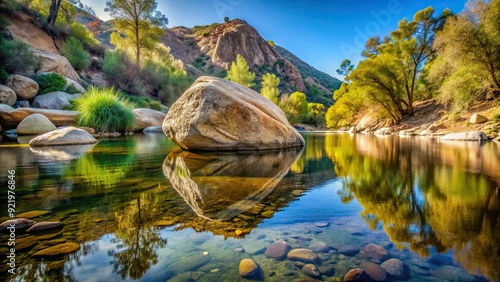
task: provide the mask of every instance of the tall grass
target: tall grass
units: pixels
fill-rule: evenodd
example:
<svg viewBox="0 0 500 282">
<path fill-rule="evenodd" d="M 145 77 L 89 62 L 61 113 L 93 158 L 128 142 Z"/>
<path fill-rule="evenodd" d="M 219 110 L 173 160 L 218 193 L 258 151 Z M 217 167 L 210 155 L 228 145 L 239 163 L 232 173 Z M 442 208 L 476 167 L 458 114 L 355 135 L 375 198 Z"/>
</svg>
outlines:
<svg viewBox="0 0 500 282">
<path fill-rule="evenodd" d="M 75 110 L 79 112 L 76 118 L 76 124 L 79 126 L 92 127 L 98 132 L 124 132 L 133 130 L 135 125 L 135 116 L 133 112 L 134 105 L 121 97 L 121 91 L 110 88 L 99 88 L 91 86 L 88 90 L 81 98 L 74 100 L 73 106 Z"/>
</svg>

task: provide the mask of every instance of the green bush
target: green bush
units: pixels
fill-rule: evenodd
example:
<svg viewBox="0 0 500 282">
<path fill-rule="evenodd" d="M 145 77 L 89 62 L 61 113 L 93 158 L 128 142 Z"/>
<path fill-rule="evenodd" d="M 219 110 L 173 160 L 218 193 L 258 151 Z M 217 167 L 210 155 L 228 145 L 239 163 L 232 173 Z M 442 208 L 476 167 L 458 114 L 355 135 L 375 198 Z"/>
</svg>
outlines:
<svg viewBox="0 0 500 282">
<path fill-rule="evenodd" d="M 143 96 L 139 96 L 127 94 L 123 94 L 122 97 L 139 108 L 148 108 L 156 110 L 161 111 L 162 107 L 161 103 L 149 97 Z"/>
<path fill-rule="evenodd" d="M 30 51 L 29 46 L 25 43 L 21 41 L 15 40 L 8 40 L 4 38 L 0 38 L 0 68 L 9 73 L 22 73 L 33 69 L 39 59 Z"/>
<path fill-rule="evenodd" d="M 37 82 L 39 85 L 39 94 L 41 94 L 58 91 L 62 91 L 65 89 L 66 85 L 66 79 L 60 75 L 56 73 L 49 73 L 41 75 L 37 78 Z"/>
<path fill-rule="evenodd" d="M 104 48 L 88 29 L 83 25 L 77 22 L 73 22 L 71 25 L 71 36 L 75 38 L 82 43 L 83 47 L 88 50 L 93 54 L 102 57 L 104 54 Z"/>
<path fill-rule="evenodd" d="M 115 87 L 137 96 L 148 96 L 156 98 L 163 104 L 171 104 L 190 86 L 191 80 L 184 71 L 166 60 L 162 64 L 150 61 L 146 62 L 142 68 L 133 61 L 124 53 L 119 51 L 113 52 L 106 52 L 102 66 L 103 73 L 108 80 L 112 82 Z"/>
<path fill-rule="evenodd" d="M 9 77 L 9 73 L 5 70 L 2 68 L 0 68 L 0 83 L 2 83 Z"/>
<path fill-rule="evenodd" d="M 77 39 L 71 36 L 66 42 L 63 48 L 63 54 L 68 60 L 73 67 L 78 70 L 86 70 L 90 63 L 90 55 L 85 51 L 81 42 Z"/>
<path fill-rule="evenodd" d="M 135 125 L 135 116 L 132 110 L 135 106 L 121 97 L 122 93 L 112 87 L 110 88 L 99 88 L 91 86 L 83 96 L 75 100 L 74 101 L 74 109 L 80 113 L 76 116 L 76 125 L 81 126 L 92 127 L 98 132 L 123 132 L 133 130 Z"/>
<path fill-rule="evenodd" d="M 161 111 L 162 107 L 161 103 L 157 101 L 153 101 L 149 103 L 149 108 L 153 109 L 154 110 Z"/>
</svg>

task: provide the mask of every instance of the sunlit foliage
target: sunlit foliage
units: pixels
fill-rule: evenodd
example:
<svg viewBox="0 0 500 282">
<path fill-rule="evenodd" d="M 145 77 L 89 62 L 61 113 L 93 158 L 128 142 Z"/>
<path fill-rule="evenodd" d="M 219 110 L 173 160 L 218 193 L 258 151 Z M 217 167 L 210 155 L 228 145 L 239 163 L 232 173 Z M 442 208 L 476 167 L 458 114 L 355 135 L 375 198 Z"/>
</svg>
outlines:
<svg viewBox="0 0 500 282">
<path fill-rule="evenodd" d="M 228 71 L 226 79 L 237 83 L 250 88 L 254 85 L 255 74 L 249 70 L 249 67 L 246 61 L 242 55 L 238 54 L 235 61 L 233 61 L 231 67 Z"/>
<path fill-rule="evenodd" d="M 489 91 L 493 93 L 500 90 L 500 0 L 489 1 L 472 0 L 467 2 L 466 9 L 456 17 L 448 19 L 442 31 L 437 34 L 435 45 L 437 49 L 438 57 L 431 67 L 429 76 L 438 89 L 437 97 L 440 102 L 450 105 L 455 112 L 468 107 L 474 101 L 482 97 Z"/>
<path fill-rule="evenodd" d="M 280 80 L 275 74 L 267 73 L 262 76 L 262 88 L 260 92 L 262 95 L 272 101 L 273 103 L 278 104 L 279 102 L 279 91 L 278 87 L 280 82 Z"/>
</svg>

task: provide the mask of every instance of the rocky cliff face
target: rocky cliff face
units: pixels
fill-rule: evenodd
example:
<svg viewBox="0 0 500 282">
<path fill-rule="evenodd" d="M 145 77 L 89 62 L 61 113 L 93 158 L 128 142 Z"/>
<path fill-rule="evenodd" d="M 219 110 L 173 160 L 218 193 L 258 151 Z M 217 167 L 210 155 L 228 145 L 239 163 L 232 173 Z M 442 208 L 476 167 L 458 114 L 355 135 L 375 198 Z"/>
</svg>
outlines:
<svg viewBox="0 0 500 282">
<path fill-rule="evenodd" d="M 296 90 L 307 91 L 302 76 L 296 67 L 277 53 L 274 48 L 265 41 L 255 29 L 244 21 L 236 19 L 222 24 L 191 28 L 179 27 L 167 30 L 163 39 L 164 44 L 170 47 L 173 55 L 183 61 L 188 71 L 195 75 L 204 75 L 225 76 L 225 70 L 229 69 L 237 54 L 241 54 L 247 61 L 252 71 L 256 73 L 258 81 L 267 72 L 275 73 L 283 82 L 280 86 L 285 94 Z"/>
</svg>

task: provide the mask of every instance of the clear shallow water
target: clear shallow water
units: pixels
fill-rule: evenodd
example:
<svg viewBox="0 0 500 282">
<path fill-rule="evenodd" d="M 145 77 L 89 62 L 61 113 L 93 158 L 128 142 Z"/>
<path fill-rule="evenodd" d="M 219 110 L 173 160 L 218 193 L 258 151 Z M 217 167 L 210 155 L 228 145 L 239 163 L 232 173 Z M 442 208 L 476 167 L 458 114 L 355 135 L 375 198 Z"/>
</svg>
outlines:
<svg viewBox="0 0 500 282">
<path fill-rule="evenodd" d="M 33 220 L 63 221 L 64 229 L 40 234 L 18 233 L 18 238 L 33 245 L 17 251 L 17 276 L 8 276 L 5 255 L 2 259 L 0 279 L 63 281 L 239 281 L 238 264 L 244 258 L 253 258 L 262 268 L 262 281 L 290 281 L 306 278 L 300 264 L 286 259 L 278 261 L 265 257 L 265 248 L 278 239 L 288 241 L 292 248 L 317 248 L 319 242 L 326 244 L 327 249 L 315 252 L 319 257 L 315 264 L 329 275 L 321 275 L 324 281 L 338 281 L 351 269 L 368 260 L 378 264 L 383 261 L 361 255 L 359 250 L 371 243 L 385 247 L 389 256 L 404 261 L 408 272 L 404 281 L 496 281 L 500 279 L 500 201 L 500 145 L 493 143 L 441 143 L 423 138 L 408 138 L 322 133 L 305 133 L 306 147 L 302 150 L 243 153 L 190 153 L 181 151 L 163 135 L 148 135 L 102 140 L 96 146 L 31 149 L 26 146 L 9 147 L 8 143 L 0 144 L 0 185 L 7 187 L 7 170 L 16 169 L 16 213 L 43 209 L 50 212 Z M 37 258 L 32 254 L 65 240 L 80 244 L 80 250 L 67 256 Z M 6 236 L 2 234 L 0 252 L 7 255 Z M 1 193 L 1 201 L 7 203 L 6 193 Z M 317 227 L 317 223 L 327 223 L 327 227 Z M 0 215 L 6 217 L 5 207 Z"/>
</svg>

